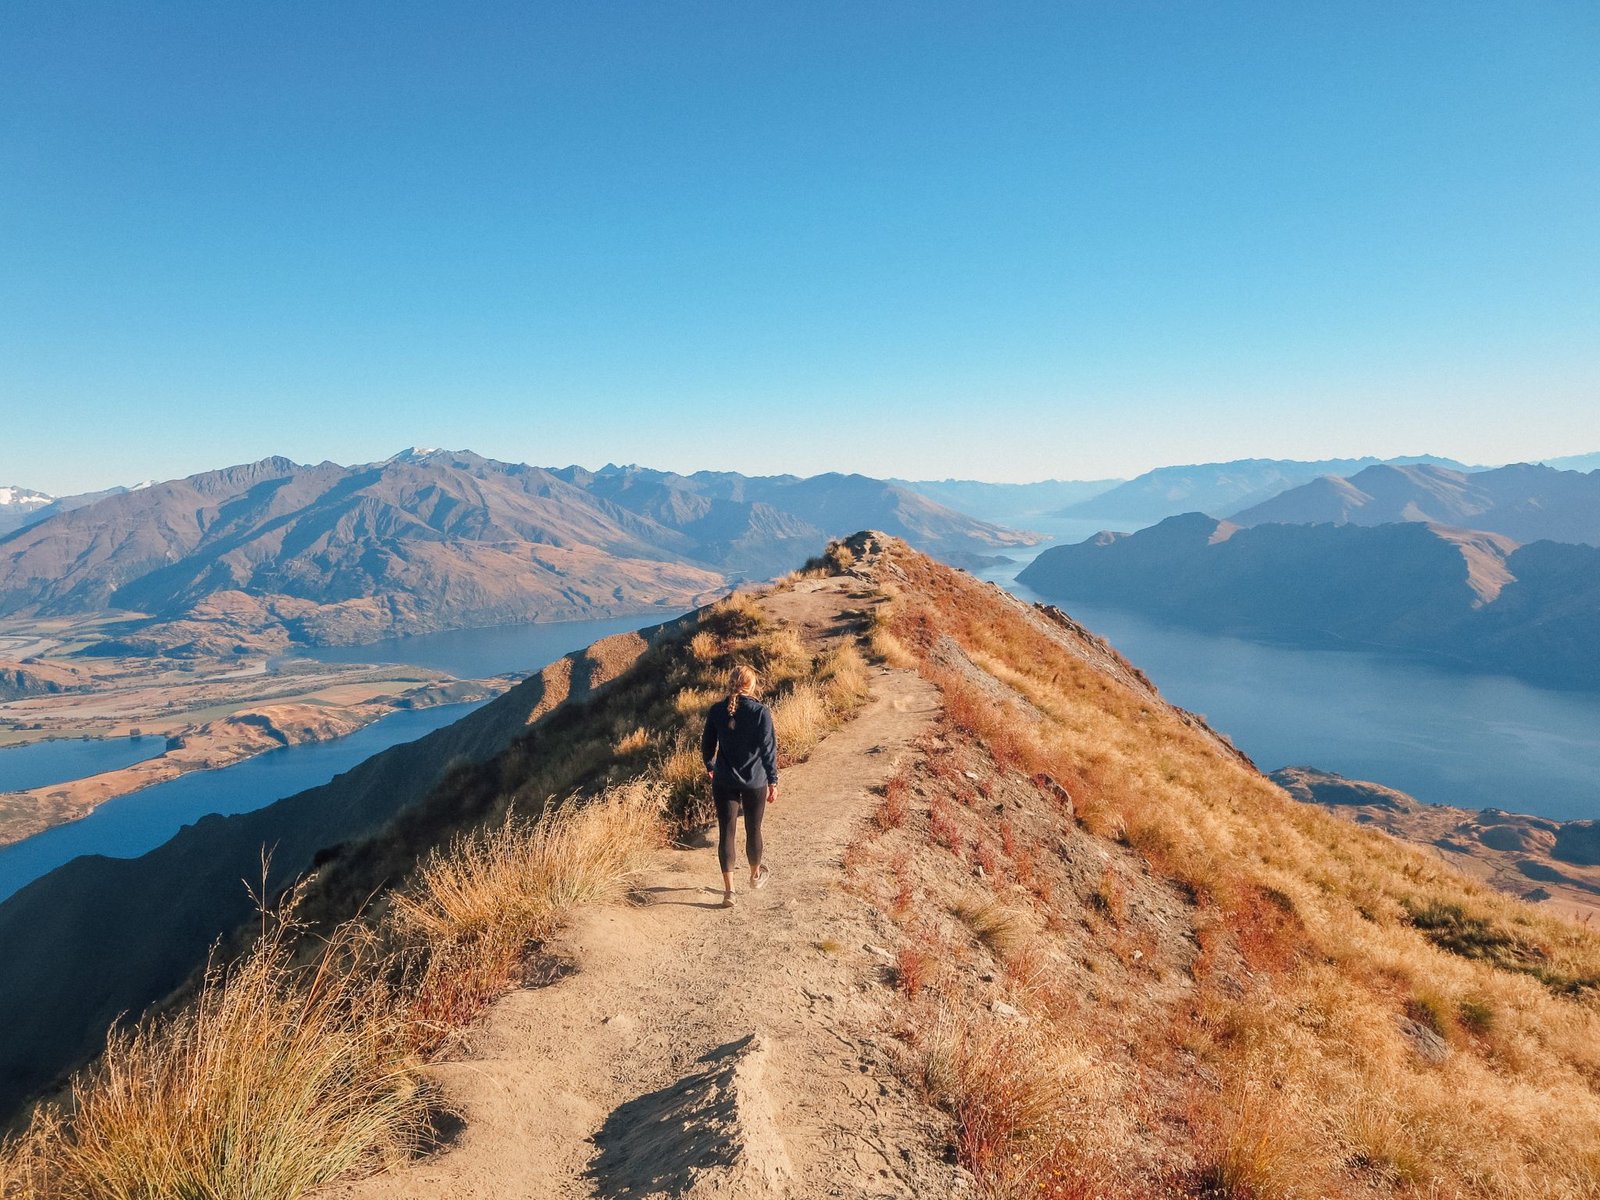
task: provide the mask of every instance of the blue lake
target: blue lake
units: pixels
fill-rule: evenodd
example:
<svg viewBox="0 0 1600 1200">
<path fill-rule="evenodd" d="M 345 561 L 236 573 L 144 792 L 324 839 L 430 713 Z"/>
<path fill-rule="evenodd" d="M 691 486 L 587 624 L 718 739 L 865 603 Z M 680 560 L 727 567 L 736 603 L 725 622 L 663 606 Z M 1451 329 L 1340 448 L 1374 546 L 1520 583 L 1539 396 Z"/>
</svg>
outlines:
<svg viewBox="0 0 1600 1200">
<path fill-rule="evenodd" d="M 78 856 L 90 853 L 130 859 L 157 847 L 183 827 L 207 815 L 248 812 L 326 782 L 378 752 L 422 736 L 463 717 L 479 704 L 458 704 L 396 713 L 343 738 L 276 749 L 227 768 L 196 772 L 106 802 L 85 817 L 0 849 L 0 901 L 26 884 Z"/>
<path fill-rule="evenodd" d="M 183 827 L 211 813 L 230 814 L 252 811 L 287 796 L 324 783 L 382 750 L 417 738 L 460 719 L 478 705 L 466 704 L 395 713 L 344 738 L 281 748 L 223 769 L 192 773 L 107 802 L 87 816 L 0 849 L 0 901 L 55 867 L 86 853 L 129 859 L 155 848 Z M 319 648 L 305 654 L 320 661 L 370 663 L 397 662 L 432 667 L 464 677 L 483 677 L 510 672 L 529 673 L 602 637 L 670 620 L 675 612 L 600 620 L 496 627 L 413 637 L 355 647 Z M 86 755 L 77 771 L 69 761 L 57 782 L 107 769 L 94 756 L 102 746 L 126 747 L 126 743 L 47 743 Z M 147 739 L 158 753 L 163 739 Z"/>
<path fill-rule="evenodd" d="M 165 737 L 147 735 L 138 738 L 62 739 L 0 749 L 0 792 L 19 791 L 52 785 L 126 767 L 163 753 L 166 743 Z"/>
<path fill-rule="evenodd" d="M 674 619 L 678 611 L 596 620 L 512 625 L 451 631 L 391 639 L 355 646 L 319 647 L 296 650 L 294 655 L 322 662 L 367 664 L 399 663 L 445 671 L 462 678 L 481 678 L 508 673 L 529 674 L 566 654 L 613 634 L 627 632 Z"/>
<path fill-rule="evenodd" d="M 1034 594 L 1014 579 L 1031 554 L 1022 561 L 980 573 L 1028 601 L 1047 599 L 1108 640 L 1152 679 L 1170 701 L 1203 715 L 1268 771 L 1286 765 L 1309 765 L 1398 788 L 1424 801 L 1472 808 L 1495 807 L 1561 819 L 1600 818 L 1600 694 L 1545 690 L 1510 678 L 1445 670 L 1416 661 L 1361 651 L 1306 649 L 1264 644 L 1167 625 L 1117 608 Z M 1080 541 L 1104 522 L 1056 522 L 1057 541 Z"/>
</svg>

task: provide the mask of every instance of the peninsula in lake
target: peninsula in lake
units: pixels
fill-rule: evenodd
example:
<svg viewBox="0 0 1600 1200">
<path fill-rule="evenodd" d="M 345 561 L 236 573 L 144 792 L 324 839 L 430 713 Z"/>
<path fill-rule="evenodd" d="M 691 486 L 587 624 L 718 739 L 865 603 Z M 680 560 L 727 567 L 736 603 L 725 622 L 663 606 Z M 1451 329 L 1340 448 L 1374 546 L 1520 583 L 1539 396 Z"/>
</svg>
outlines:
<svg viewBox="0 0 1600 1200">
<path fill-rule="evenodd" d="M 1360 647 L 1402 652 L 1461 667 L 1504 673 L 1542 685 L 1600 689 L 1600 547 L 1545 541 L 1522 545 L 1501 534 L 1413 521 L 1372 526 L 1263 524 L 1248 528 L 1199 513 L 1187 513 L 1132 534 L 1103 533 L 1082 543 L 1049 548 L 1018 576 L 1023 584 L 1052 600 L 1110 603 L 1185 626 L 1301 645 Z"/>
</svg>

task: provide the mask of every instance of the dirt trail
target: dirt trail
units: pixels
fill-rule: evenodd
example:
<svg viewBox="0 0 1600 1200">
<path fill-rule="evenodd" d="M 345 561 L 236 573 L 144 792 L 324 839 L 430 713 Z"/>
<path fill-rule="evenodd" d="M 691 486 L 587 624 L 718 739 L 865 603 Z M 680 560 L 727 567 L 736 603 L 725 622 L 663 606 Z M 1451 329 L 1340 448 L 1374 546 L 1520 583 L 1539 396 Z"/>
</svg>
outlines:
<svg viewBox="0 0 1600 1200">
<path fill-rule="evenodd" d="M 783 773 L 781 800 L 767 814 L 771 885 L 756 893 L 741 885 L 736 908 L 723 911 L 714 849 L 665 851 L 638 885 L 635 905 L 585 912 L 560 946 L 578 970 L 549 987 L 515 992 L 496 1005 L 462 1060 L 438 1064 L 434 1072 L 464 1124 L 450 1148 L 401 1171 L 323 1193 L 344 1200 L 451 1198 L 842 1197 L 959 1195 L 965 1180 L 941 1153 L 949 1137 L 939 1118 L 897 1080 L 881 1045 L 890 976 L 884 952 L 868 948 L 889 939 L 878 915 L 842 888 L 841 855 L 882 784 L 938 712 L 938 692 L 910 671 L 873 672 L 871 698 L 858 717 L 825 739 L 806 762 Z M 763 602 L 770 615 L 816 645 L 840 636 L 860 602 L 846 580 L 808 580 Z"/>
</svg>

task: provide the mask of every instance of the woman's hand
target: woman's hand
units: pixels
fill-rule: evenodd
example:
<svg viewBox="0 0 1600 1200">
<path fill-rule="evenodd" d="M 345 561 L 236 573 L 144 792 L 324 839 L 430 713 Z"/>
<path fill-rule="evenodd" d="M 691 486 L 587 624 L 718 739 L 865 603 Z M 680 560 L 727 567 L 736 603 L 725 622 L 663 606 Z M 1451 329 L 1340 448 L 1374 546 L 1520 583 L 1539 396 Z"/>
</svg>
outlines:
<svg viewBox="0 0 1600 1200">
<path fill-rule="evenodd" d="M 769 784 L 766 795 L 766 801 L 769 805 L 775 803 L 777 799 L 778 789 L 776 784 Z"/>
</svg>

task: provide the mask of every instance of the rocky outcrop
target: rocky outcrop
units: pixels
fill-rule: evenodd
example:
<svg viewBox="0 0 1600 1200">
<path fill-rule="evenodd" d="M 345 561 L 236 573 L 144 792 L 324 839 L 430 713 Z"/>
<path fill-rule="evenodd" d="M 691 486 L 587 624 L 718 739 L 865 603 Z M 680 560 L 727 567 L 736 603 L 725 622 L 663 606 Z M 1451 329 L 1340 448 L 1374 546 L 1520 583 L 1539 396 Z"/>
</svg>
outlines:
<svg viewBox="0 0 1600 1200">
<path fill-rule="evenodd" d="M 0 701 L 40 695 L 52 695 L 75 690 L 85 685 L 78 671 L 55 663 L 23 663 L 0 661 Z"/>
<path fill-rule="evenodd" d="M 1600 821 L 1560 821 L 1496 809 L 1474 810 L 1423 803 L 1405 793 L 1369 781 L 1353 780 L 1308 766 L 1291 766 L 1274 771 L 1269 777 L 1296 800 L 1319 805 L 1361 824 L 1372 826 L 1402 840 L 1427 848 L 1471 875 L 1531 902 L 1544 903 L 1581 918 L 1600 912 Z"/>
</svg>

